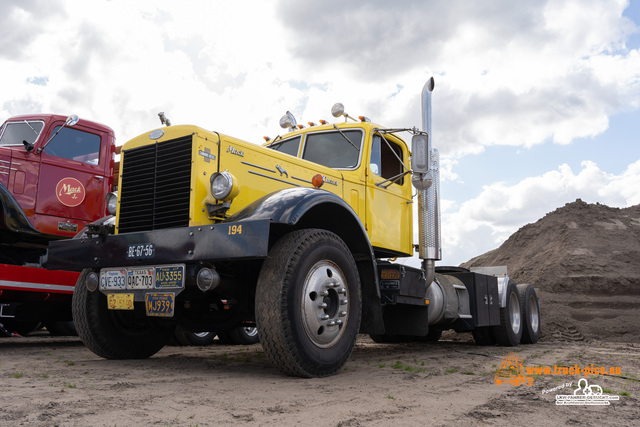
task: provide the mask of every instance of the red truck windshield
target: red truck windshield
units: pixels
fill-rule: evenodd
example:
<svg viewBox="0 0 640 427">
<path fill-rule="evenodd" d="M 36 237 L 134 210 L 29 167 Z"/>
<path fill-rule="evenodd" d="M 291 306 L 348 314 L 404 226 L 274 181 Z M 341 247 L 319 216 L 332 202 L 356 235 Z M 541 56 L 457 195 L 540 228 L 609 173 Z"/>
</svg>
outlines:
<svg viewBox="0 0 640 427">
<path fill-rule="evenodd" d="M 7 122 L 0 130 L 0 146 L 15 145 L 23 146 L 23 141 L 26 141 L 34 145 L 44 126 L 44 122 L 39 120 L 32 120 L 28 121 L 25 120 L 17 122 Z"/>
</svg>

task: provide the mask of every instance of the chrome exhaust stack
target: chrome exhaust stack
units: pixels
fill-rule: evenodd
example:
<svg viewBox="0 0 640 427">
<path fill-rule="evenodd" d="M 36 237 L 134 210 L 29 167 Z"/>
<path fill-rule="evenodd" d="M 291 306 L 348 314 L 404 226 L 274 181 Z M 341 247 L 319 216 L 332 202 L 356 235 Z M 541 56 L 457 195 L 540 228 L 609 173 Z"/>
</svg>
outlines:
<svg viewBox="0 0 640 427">
<path fill-rule="evenodd" d="M 438 151 L 431 146 L 431 137 L 432 133 L 431 122 L 431 96 L 435 86 L 435 82 L 432 76 L 423 87 L 421 99 L 422 107 L 422 123 L 423 133 L 415 135 L 412 139 L 412 184 L 418 191 L 418 210 L 419 242 L 418 247 L 419 257 L 423 260 L 422 267 L 426 277 L 426 289 L 430 286 L 435 276 L 435 261 L 442 259 L 441 250 L 439 176 L 439 158 Z"/>
</svg>

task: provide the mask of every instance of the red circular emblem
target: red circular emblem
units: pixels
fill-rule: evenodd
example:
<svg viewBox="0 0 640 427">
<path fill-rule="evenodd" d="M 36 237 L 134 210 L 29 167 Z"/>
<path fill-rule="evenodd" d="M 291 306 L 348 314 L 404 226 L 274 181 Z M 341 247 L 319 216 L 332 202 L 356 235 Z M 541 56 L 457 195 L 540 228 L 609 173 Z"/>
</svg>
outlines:
<svg viewBox="0 0 640 427">
<path fill-rule="evenodd" d="M 85 189 L 81 182 L 74 178 L 66 177 L 59 181 L 56 187 L 56 195 L 59 201 L 64 205 L 70 207 L 75 207 L 82 203 L 85 197 Z"/>
</svg>

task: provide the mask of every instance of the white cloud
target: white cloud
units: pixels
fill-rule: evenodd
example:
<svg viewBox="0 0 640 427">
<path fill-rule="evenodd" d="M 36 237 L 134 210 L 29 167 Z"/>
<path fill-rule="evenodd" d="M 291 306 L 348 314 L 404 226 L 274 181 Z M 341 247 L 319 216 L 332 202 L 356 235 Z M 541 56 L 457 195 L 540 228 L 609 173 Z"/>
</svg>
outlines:
<svg viewBox="0 0 640 427">
<path fill-rule="evenodd" d="M 619 175 L 608 174 L 591 161 L 582 162 L 580 170 L 576 173 L 566 164 L 560 165 L 557 170 L 549 171 L 538 176 L 527 178 L 511 186 L 499 182 L 485 186 L 478 196 L 459 205 L 449 202 L 443 204 L 442 220 L 443 256 L 445 264 L 459 264 L 485 252 L 496 248 L 521 227 L 529 223 L 535 222 L 549 212 L 579 198 L 588 203 L 601 203 L 614 207 L 626 207 L 640 203 L 640 160 L 630 164 L 626 170 Z"/>
</svg>

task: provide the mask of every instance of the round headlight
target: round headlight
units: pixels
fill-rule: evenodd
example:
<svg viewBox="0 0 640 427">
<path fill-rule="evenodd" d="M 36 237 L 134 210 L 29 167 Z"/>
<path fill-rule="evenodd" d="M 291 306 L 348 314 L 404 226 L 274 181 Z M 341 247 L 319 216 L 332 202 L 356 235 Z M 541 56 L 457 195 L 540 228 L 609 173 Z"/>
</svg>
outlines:
<svg viewBox="0 0 640 427">
<path fill-rule="evenodd" d="M 237 183 L 233 176 L 228 171 L 211 174 L 211 195 L 218 200 L 226 201 L 236 196 L 239 190 Z"/>
<path fill-rule="evenodd" d="M 107 211 L 109 214 L 114 215 L 116 214 L 117 206 L 117 192 L 109 192 L 106 197 Z"/>
</svg>

